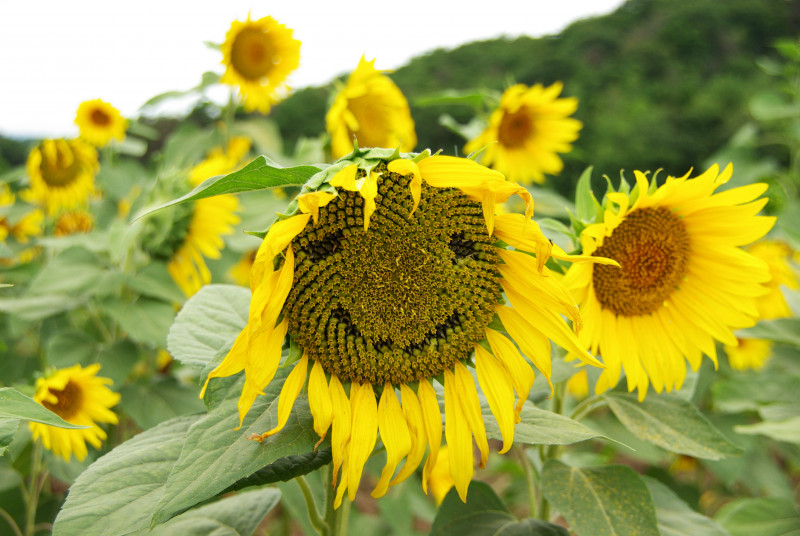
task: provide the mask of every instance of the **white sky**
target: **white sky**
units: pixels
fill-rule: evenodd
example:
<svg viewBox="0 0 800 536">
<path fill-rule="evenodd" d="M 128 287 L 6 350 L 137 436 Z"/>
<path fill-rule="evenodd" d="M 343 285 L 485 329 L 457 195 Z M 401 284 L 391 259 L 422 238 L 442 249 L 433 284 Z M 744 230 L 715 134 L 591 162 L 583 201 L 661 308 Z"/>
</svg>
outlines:
<svg viewBox="0 0 800 536">
<path fill-rule="evenodd" d="M 0 133 L 12 136 L 48 137 L 77 135 L 73 121 L 79 103 L 98 97 L 118 107 L 125 116 L 134 117 L 142 104 L 151 97 L 166 91 L 195 87 L 204 71 L 222 72 L 221 53 L 204 46 L 206 41 L 221 43 L 232 21 L 269 15 L 294 30 L 294 36 L 302 42 L 300 68 L 288 79 L 294 88 L 322 84 L 355 68 L 361 55 L 377 59 L 376 68 L 389 69 L 399 67 L 412 57 L 440 47 L 451 48 L 471 41 L 504 36 L 556 34 L 574 20 L 612 12 L 624 0 L 495 0 L 466 9 L 467 3 L 438 0 L 407 0 L 400 2 L 337 0 L 287 0 L 272 2 L 249 0 L 128 0 L 0 0 Z"/>
</svg>

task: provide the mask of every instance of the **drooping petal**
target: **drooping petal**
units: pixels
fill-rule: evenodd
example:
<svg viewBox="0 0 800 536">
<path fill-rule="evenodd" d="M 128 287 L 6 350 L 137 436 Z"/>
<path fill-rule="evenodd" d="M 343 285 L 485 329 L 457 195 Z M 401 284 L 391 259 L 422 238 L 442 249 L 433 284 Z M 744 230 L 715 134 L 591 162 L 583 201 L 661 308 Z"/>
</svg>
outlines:
<svg viewBox="0 0 800 536">
<path fill-rule="evenodd" d="M 368 383 L 363 384 L 351 383 L 351 434 L 348 452 L 348 498 L 353 501 L 357 492 L 364 466 L 373 450 L 376 440 L 378 425 L 378 415 L 377 404 L 372 385 Z"/>
<path fill-rule="evenodd" d="M 314 428 L 316 433 L 322 438 L 326 435 L 333 418 L 331 397 L 324 371 L 319 361 L 315 361 L 309 376 L 308 393 L 309 406 L 314 422 Z"/>
<path fill-rule="evenodd" d="M 427 444 L 427 437 L 424 422 L 424 418 L 421 406 L 419 400 L 413 390 L 405 384 L 401 384 L 402 408 L 405 419 L 409 430 L 411 442 L 411 447 L 406 459 L 406 461 L 401 470 L 390 483 L 391 487 L 403 481 L 411 475 L 419 465 L 424 456 Z M 441 430 L 441 424 L 438 429 Z"/>
<path fill-rule="evenodd" d="M 446 368 L 444 372 L 445 402 L 445 431 L 450 463 L 450 472 L 461 501 L 466 502 L 468 487 L 474 471 L 472 435 L 459 399 L 459 392 L 454 373 Z"/>
<path fill-rule="evenodd" d="M 402 408 L 391 385 L 386 383 L 378 407 L 378 427 L 386 452 L 387 460 L 378 483 L 372 493 L 373 498 L 382 497 L 388 489 L 390 481 L 398 464 L 411 451 L 411 438 Z"/>
<path fill-rule="evenodd" d="M 423 489 L 427 495 L 427 484 L 432 470 L 435 465 L 441 443 L 442 433 L 442 423 L 441 412 L 436 393 L 432 385 L 426 381 L 420 381 L 418 387 L 417 394 L 422 412 L 426 434 L 430 448 L 430 452 L 423 470 L 423 476 L 422 481 Z"/>
<path fill-rule="evenodd" d="M 497 332 L 487 328 L 485 331 L 486 337 L 495 356 L 503 365 L 506 369 L 517 394 L 518 400 L 515 409 L 515 422 L 520 422 L 520 414 L 524 403 L 527 399 L 535 379 L 534 371 L 526 362 L 512 342 L 508 338 Z"/>
<path fill-rule="evenodd" d="M 278 411 L 278 423 L 274 428 L 262 434 L 258 440 L 261 441 L 280 431 L 285 425 L 288 419 L 295 401 L 302 390 L 306 379 L 308 364 L 308 357 L 304 352 L 302 357 L 292 370 L 283 385 L 279 396 Z"/>
<path fill-rule="evenodd" d="M 511 380 L 502 365 L 488 352 L 479 345 L 475 345 L 475 355 L 476 369 L 479 383 L 500 429 L 503 440 L 503 447 L 500 453 L 505 453 L 510 449 L 513 443 L 515 419 L 514 414 L 514 391 Z"/>
<path fill-rule="evenodd" d="M 336 486 L 338 474 L 346 455 L 351 433 L 351 405 L 340 381 L 335 375 L 332 374 L 329 385 L 330 396 L 332 404 L 332 435 L 331 442 L 332 446 L 333 476 L 333 485 Z M 343 468 L 342 473 L 342 478 L 346 478 L 345 472 Z"/>
<path fill-rule="evenodd" d="M 337 196 L 333 193 L 322 191 L 315 191 L 299 195 L 297 197 L 298 206 L 301 212 L 311 214 L 315 226 L 318 222 L 319 214 L 319 208 L 326 206 L 326 205 Z"/>
<path fill-rule="evenodd" d="M 477 445 L 480 452 L 480 458 L 479 467 L 483 468 L 488 460 L 488 445 L 482 413 L 473 378 L 465 366 L 460 361 L 456 361 L 454 367 L 455 386 L 458 399 L 462 406 L 462 412 L 468 423 Z"/>
<path fill-rule="evenodd" d="M 390 162 L 387 167 L 390 172 L 402 175 L 412 174 L 412 178 L 409 184 L 409 189 L 412 196 L 413 206 L 411 213 L 412 215 L 417 208 L 421 199 L 421 195 L 422 177 L 418 166 L 413 160 L 401 159 L 397 159 Z"/>
</svg>

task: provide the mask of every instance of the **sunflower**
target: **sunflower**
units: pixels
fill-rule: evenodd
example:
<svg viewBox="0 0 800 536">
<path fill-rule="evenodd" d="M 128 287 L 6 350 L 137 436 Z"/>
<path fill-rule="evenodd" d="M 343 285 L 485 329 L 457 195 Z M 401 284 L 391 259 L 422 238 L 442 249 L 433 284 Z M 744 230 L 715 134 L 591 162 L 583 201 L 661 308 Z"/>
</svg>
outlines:
<svg viewBox="0 0 800 536">
<path fill-rule="evenodd" d="M 548 241 L 532 219 L 532 199 L 523 187 L 506 181 L 501 174 L 466 159 L 442 156 L 392 154 L 390 150 L 357 152 L 311 179 L 297 199 L 298 211 L 271 225 L 259 249 L 250 276 L 252 295 L 248 323 L 221 364 L 209 374 L 208 380 L 245 371 L 245 384 L 238 403 L 240 424 L 259 393 L 271 382 L 279 365 L 282 345 L 287 336 L 302 349 L 302 357 L 294 365 L 279 395 L 277 426 L 254 439 L 261 440 L 279 432 L 286 423 L 296 399 L 306 383 L 314 429 L 322 439 L 331 431 L 334 479 L 339 481 L 335 505 L 339 506 L 346 490 L 352 501 L 379 433 L 386 451 L 386 464 L 372 495 L 378 497 L 414 472 L 430 448 L 422 477 L 425 490 L 440 449 L 442 422 L 434 381 L 443 384 L 445 416 L 444 434 L 449 448 L 450 472 L 463 501 L 473 472 L 473 439 L 479 445 L 481 468 L 488 458 L 488 445 L 479 399 L 470 368 L 473 360 L 477 378 L 502 433 L 504 453 L 512 446 L 515 426 L 534 379 L 534 371 L 522 354 L 550 381 L 550 340 L 579 354 L 586 363 L 603 366 L 582 349 L 562 314 L 580 327 L 577 305 L 544 264 L 550 256 L 577 261 L 592 261 L 597 259 L 569 256 Z M 494 206 L 517 194 L 526 202 L 526 214 L 495 215 Z"/>
<path fill-rule="evenodd" d="M 29 424 L 34 440 L 41 440 L 45 447 L 68 462 L 72 454 L 80 461 L 87 457 L 86 441 L 98 449 L 107 435 L 96 423 L 118 423 L 117 415 L 109 409 L 120 401 L 120 395 L 107 388 L 113 382 L 109 379 L 95 376 L 101 367 L 97 363 L 84 368 L 79 365 L 55 371 L 46 378 L 39 378 L 36 383 L 35 400 L 66 421 L 76 425 L 91 426 L 84 429 L 66 429 L 33 422 Z"/>
<path fill-rule="evenodd" d="M 367 62 L 363 56 L 357 67 L 351 74 L 345 86 L 338 92 L 332 105 L 326 116 L 326 126 L 331 139 L 331 150 L 334 158 L 339 158 L 353 151 L 355 137 L 360 147 L 398 147 L 404 151 L 413 150 L 417 141 L 414 125 L 407 100 L 392 80 L 374 68 L 374 60 Z"/>
<path fill-rule="evenodd" d="M 580 305 L 585 327 L 579 337 L 585 347 L 601 355 L 606 366 L 595 387 L 598 394 L 616 385 L 624 367 L 629 390 L 638 389 L 640 399 L 644 398 L 650 383 L 657 392 L 680 388 L 686 376 L 685 357 L 694 371 L 700 366 L 703 352 L 717 364 L 715 339 L 732 346 L 737 342 L 732 330 L 752 326 L 758 316 L 756 298 L 766 293 L 765 283 L 770 279 L 769 270 L 763 261 L 739 248 L 764 236 L 774 224 L 776 218 L 757 215 L 768 199 L 759 197 L 768 187 L 764 184 L 755 184 L 715 193 L 717 188 L 728 181 L 732 173 L 730 165 L 722 171 L 715 165 L 702 174 L 690 179 L 688 174 L 680 178 L 668 177 L 664 185 L 657 188 L 643 173 L 635 171 L 636 187 L 630 196 L 623 192 L 608 193 L 602 221 L 587 226 L 580 235 L 584 254 L 616 259 L 622 267 L 573 264 L 563 279 Z"/>
<path fill-rule="evenodd" d="M 465 145 L 464 153 L 471 153 L 486 147 L 480 158 L 482 163 L 505 174 L 511 180 L 526 183 L 530 182 L 543 183 L 545 174 L 557 175 L 563 168 L 563 163 L 558 154 L 569 152 L 572 148 L 570 144 L 578 138 L 578 133 L 582 126 L 581 122 L 569 116 L 576 111 L 578 103 L 576 98 L 557 98 L 564 86 L 560 81 L 546 88 L 539 84 L 529 87 L 519 83 L 505 90 L 498 107 L 490 117 L 488 126 L 483 133 Z"/>
<path fill-rule="evenodd" d="M 49 215 L 54 215 L 61 209 L 70 209 L 85 205 L 94 190 L 94 178 L 99 168 L 97 152 L 94 147 L 79 139 L 46 139 L 32 150 L 27 161 L 27 170 L 31 183 L 31 200 L 44 205 Z"/>
<path fill-rule="evenodd" d="M 40 209 L 34 209 L 24 212 L 21 216 L 14 218 L 8 214 L 15 205 L 16 197 L 7 184 L 0 184 L 0 242 L 4 242 L 10 234 L 18 244 L 26 244 L 31 237 L 40 236 L 43 231 L 42 227 L 44 215 Z"/>
<path fill-rule="evenodd" d="M 239 87 L 246 111 L 258 111 L 263 114 L 267 114 L 274 103 L 282 99 L 289 88 L 285 83 L 287 76 L 299 66 L 300 41 L 293 38 L 293 31 L 269 16 L 253 21 L 249 18 L 244 22 L 234 21 L 227 33 L 222 48 L 223 58 L 222 62 L 226 68 L 220 82 Z"/>
<path fill-rule="evenodd" d="M 177 228 L 172 238 L 183 237 L 176 250 L 172 245 L 168 245 L 168 251 L 174 251 L 167 265 L 170 275 L 186 296 L 191 296 L 203 286 L 211 282 L 211 274 L 203 258 L 218 259 L 224 246 L 222 236 L 233 233 L 233 226 L 240 221 L 235 213 L 239 206 L 237 198 L 231 194 L 197 200 L 191 205 L 178 206 L 175 217 Z M 217 148 L 211 151 L 206 159 L 192 169 L 189 175 L 190 186 L 196 186 L 213 176 L 231 172 L 237 168 L 250 148 L 250 141 L 243 137 L 234 137 L 230 141 L 226 151 L 221 148 Z"/>
<path fill-rule="evenodd" d="M 767 263 L 771 278 L 767 284 L 769 292 L 757 298 L 756 305 L 760 319 L 767 320 L 790 317 L 792 312 L 782 291 L 782 286 L 792 289 L 798 289 L 798 280 L 791 263 L 792 250 L 786 243 L 772 240 L 762 240 L 752 245 L 747 251 Z M 763 368 L 771 354 L 773 345 L 771 341 L 767 340 L 738 338 L 736 346 L 726 345 L 725 350 L 731 367 L 737 370 L 758 369 Z"/>
<path fill-rule="evenodd" d="M 108 103 L 99 99 L 88 101 L 84 101 L 79 105 L 74 122 L 79 127 L 80 137 L 96 147 L 104 147 L 113 139 L 124 141 L 128 122 L 115 107 Z"/>
<path fill-rule="evenodd" d="M 63 212 L 56 222 L 55 227 L 53 232 L 55 236 L 65 236 L 75 234 L 90 232 L 94 226 L 94 220 L 89 212 L 81 210 Z"/>
</svg>

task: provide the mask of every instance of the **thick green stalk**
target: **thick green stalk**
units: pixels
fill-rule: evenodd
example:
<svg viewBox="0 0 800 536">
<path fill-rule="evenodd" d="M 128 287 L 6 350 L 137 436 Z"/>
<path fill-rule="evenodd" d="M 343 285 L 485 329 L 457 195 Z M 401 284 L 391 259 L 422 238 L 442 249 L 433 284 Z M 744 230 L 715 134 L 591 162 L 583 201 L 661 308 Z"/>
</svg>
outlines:
<svg viewBox="0 0 800 536">
<path fill-rule="evenodd" d="M 327 535 L 329 532 L 329 527 L 321 517 L 312 493 L 310 488 L 304 476 L 301 475 L 296 478 L 296 480 L 303 494 L 306 504 L 310 521 L 317 533 L 323 536 Z"/>
</svg>

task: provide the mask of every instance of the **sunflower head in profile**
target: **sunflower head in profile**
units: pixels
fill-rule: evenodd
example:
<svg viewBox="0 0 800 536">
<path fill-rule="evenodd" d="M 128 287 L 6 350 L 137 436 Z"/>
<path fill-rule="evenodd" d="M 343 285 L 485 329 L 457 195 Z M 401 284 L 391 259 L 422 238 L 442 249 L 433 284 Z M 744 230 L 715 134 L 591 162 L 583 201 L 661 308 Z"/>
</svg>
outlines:
<svg viewBox="0 0 800 536">
<path fill-rule="evenodd" d="M 63 212 L 58 218 L 53 231 L 54 236 L 64 236 L 91 232 L 94 227 L 94 219 L 89 211 L 81 210 Z"/>
<path fill-rule="evenodd" d="M 29 424 L 34 440 L 40 440 L 46 449 L 68 461 L 73 454 L 80 462 L 87 456 L 86 442 L 99 449 L 103 441 L 107 438 L 106 433 L 97 423 L 107 423 L 116 424 L 118 420 L 116 414 L 110 409 L 120 401 L 120 395 L 110 390 L 108 386 L 112 383 L 111 379 L 96 376 L 101 365 L 94 364 L 84 368 L 79 365 L 54 371 L 46 377 L 37 379 L 34 399 L 69 423 L 91 427 L 82 429 L 66 429 L 33 422 Z"/>
<path fill-rule="evenodd" d="M 577 109 L 578 103 L 576 98 L 558 98 L 563 86 L 560 81 L 548 87 L 544 87 L 540 84 L 530 87 L 520 84 L 508 88 L 502 96 L 498 107 L 490 116 L 488 126 L 484 132 L 464 146 L 465 153 L 471 153 L 486 147 L 480 157 L 482 163 L 505 174 L 511 181 L 544 183 L 546 174 L 554 175 L 560 173 L 564 165 L 558 154 L 569 152 L 582 126 L 582 122 L 570 117 Z"/>
<path fill-rule="evenodd" d="M 225 70 L 220 82 L 238 87 L 246 110 L 267 114 L 273 105 L 284 97 L 288 89 L 285 82 L 290 73 L 297 69 L 299 62 L 300 41 L 293 38 L 293 31 L 269 16 L 256 20 L 251 20 L 249 16 L 245 22 L 234 21 L 227 33 L 222 49 Z"/>
<path fill-rule="evenodd" d="M 94 178 L 99 168 L 97 152 L 95 148 L 80 139 L 46 139 L 34 148 L 29 155 L 26 166 L 31 185 L 30 196 L 31 200 L 45 206 L 47 213 L 52 216 L 62 209 L 70 209 L 87 205 L 90 196 L 94 191 Z"/>
<path fill-rule="evenodd" d="M 113 139 L 120 142 L 124 140 L 128 122 L 114 106 L 100 99 L 95 99 L 82 102 L 78 108 L 74 122 L 79 127 L 80 137 L 96 147 L 104 147 Z"/>
<path fill-rule="evenodd" d="M 245 371 L 245 383 L 238 403 L 240 422 L 281 365 L 281 349 L 287 337 L 303 351 L 280 391 L 277 426 L 254 438 L 260 440 L 280 432 L 306 383 L 314 429 L 322 439 L 330 433 L 338 507 L 346 491 L 352 501 L 379 433 L 386 451 L 386 463 L 372 496 L 378 497 L 413 473 L 429 451 L 422 482 L 426 488 L 442 441 L 442 419 L 436 385 L 444 396 L 444 433 L 449 450 L 450 473 L 463 500 L 473 472 L 473 438 L 481 453 L 480 466 L 488 459 L 488 442 L 472 369 L 500 428 L 505 452 L 512 446 L 515 424 L 533 383 L 535 367 L 550 381 L 550 340 L 579 354 L 586 363 L 602 365 L 580 347 L 576 335 L 564 317 L 581 326 L 577 306 L 545 265 L 550 256 L 579 262 L 597 259 L 569 256 L 547 239 L 532 219 L 532 199 L 525 189 L 471 160 L 422 153 L 417 156 L 376 149 L 355 152 L 309 180 L 284 218 L 272 224 L 259 248 L 250 275 L 251 299 L 248 322 L 224 360 L 209 375 L 208 380 Z M 523 198 L 527 214 L 495 214 L 495 204 L 507 201 L 513 194 Z"/>
<path fill-rule="evenodd" d="M 765 235 L 774 226 L 775 218 L 757 215 L 768 199 L 759 197 L 768 187 L 763 183 L 714 192 L 731 178 L 732 165 L 722 171 L 715 165 L 697 177 L 670 177 L 659 187 L 641 172 L 635 171 L 636 186 L 629 194 L 625 191 L 607 193 L 601 221 L 587 226 L 581 234 L 583 253 L 616 259 L 621 267 L 572 264 L 564 280 L 580 305 L 585 327 L 579 336 L 585 347 L 601 355 L 606 366 L 595 387 L 598 394 L 616 385 L 624 368 L 629 390 L 638 389 L 640 399 L 644 399 L 650 383 L 656 391 L 680 389 L 686 375 L 685 359 L 697 371 L 704 353 L 717 363 L 715 341 L 736 346 L 733 330 L 752 326 L 758 317 L 756 299 L 766 293 L 770 275 L 766 263 L 741 248 Z"/>
<path fill-rule="evenodd" d="M 222 237 L 233 232 L 233 226 L 240 221 L 236 213 L 239 206 L 237 197 L 230 195 L 221 195 L 176 206 L 147 221 L 142 240 L 146 250 L 151 257 L 167 262 L 168 272 L 187 297 L 193 295 L 203 286 L 211 282 L 211 273 L 205 262 L 205 258 L 218 259 L 225 244 Z M 188 184 L 181 180 L 174 184 L 176 191 L 166 193 L 175 197 L 211 177 L 235 171 L 241 164 L 250 147 L 249 138 L 235 137 L 230 140 L 226 149 L 216 148 L 209 153 L 206 159 L 195 166 L 189 173 Z"/>
<path fill-rule="evenodd" d="M 357 67 L 351 74 L 346 84 L 337 94 L 326 116 L 326 126 L 331 139 L 331 150 L 334 158 L 339 158 L 352 152 L 355 138 L 361 147 L 398 147 L 403 151 L 411 151 L 416 145 L 417 139 L 408 103 L 405 97 L 392 80 L 374 67 L 375 60 L 367 61 L 362 57 Z"/>
</svg>

